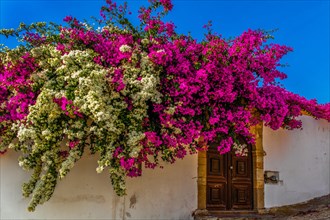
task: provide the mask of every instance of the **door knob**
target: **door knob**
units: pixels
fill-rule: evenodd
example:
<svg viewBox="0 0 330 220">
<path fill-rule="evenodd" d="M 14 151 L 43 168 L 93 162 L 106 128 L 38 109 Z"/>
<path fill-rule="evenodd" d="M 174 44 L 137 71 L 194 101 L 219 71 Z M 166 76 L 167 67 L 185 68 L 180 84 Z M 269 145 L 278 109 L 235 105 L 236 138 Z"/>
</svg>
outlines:
<svg viewBox="0 0 330 220">
<path fill-rule="evenodd" d="M 233 166 L 230 166 L 230 169 L 233 170 Z"/>
</svg>

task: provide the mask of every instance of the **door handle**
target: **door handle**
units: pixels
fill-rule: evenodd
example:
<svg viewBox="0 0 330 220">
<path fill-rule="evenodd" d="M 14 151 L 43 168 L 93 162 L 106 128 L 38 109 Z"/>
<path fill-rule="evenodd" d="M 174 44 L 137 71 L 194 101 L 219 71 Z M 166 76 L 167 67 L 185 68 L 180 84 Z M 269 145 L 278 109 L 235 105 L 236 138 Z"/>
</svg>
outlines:
<svg viewBox="0 0 330 220">
<path fill-rule="evenodd" d="M 233 166 L 230 166 L 230 169 L 233 170 Z"/>
</svg>

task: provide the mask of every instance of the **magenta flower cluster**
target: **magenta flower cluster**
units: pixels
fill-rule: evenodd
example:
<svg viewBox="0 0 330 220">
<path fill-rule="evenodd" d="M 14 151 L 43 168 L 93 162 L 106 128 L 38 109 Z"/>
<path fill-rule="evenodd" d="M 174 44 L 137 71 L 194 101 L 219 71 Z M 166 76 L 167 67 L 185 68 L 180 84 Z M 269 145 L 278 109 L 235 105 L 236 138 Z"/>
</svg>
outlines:
<svg viewBox="0 0 330 220">
<path fill-rule="evenodd" d="M 209 34 L 201 43 L 186 36 L 180 35 L 175 32 L 173 23 L 161 21 L 162 14 L 171 10 L 173 6 L 170 0 L 152 0 L 149 8 L 142 7 L 139 12 L 142 28 L 134 28 L 126 20 L 116 21 L 113 17 L 125 11 L 126 7 L 119 8 L 115 3 L 107 0 L 108 6 L 102 7 L 100 23 L 107 24 L 102 30 L 88 28 L 76 19 L 71 17 L 64 18 L 68 25 L 60 28 L 60 32 L 47 37 L 30 32 L 24 37 L 31 47 L 38 47 L 42 45 L 54 45 L 63 56 L 74 50 L 92 50 L 95 54 L 94 63 L 106 69 L 114 69 L 109 76 L 109 83 L 127 104 L 127 111 L 134 111 L 130 89 L 125 82 L 123 64 L 134 63 L 134 68 L 139 68 L 143 64 L 133 52 L 137 50 L 146 54 L 156 69 L 160 71 L 158 90 L 162 96 L 160 102 L 148 100 L 148 116 L 140 122 L 140 128 L 146 137 L 141 142 L 142 149 L 138 150 L 138 155 L 131 156 L 124 146 L 116 146 L 112 153 L 113 163 L 124 169 L 128 176 L 141 176 L 141 164 L 150 169 L 156 167 L 159 159 L 173 163 L 178 158 L 183 158 L 189 153 L 205 150 L 210 143 L 217 143 L 219 152 L 226 153 L 232 148 L 233 144 L 243 140 L 248 144 L 254 144 L 255 138 L 250 131 L 251 126 L 262 123 L 275 130 L 280 128 L 293 129 L 303 126 L 297 118 L 303 111 L 317 119 L 321 118 L 330 121 L 330 104 L 319 105 L 315 100 L 308 100 L 281 87 L 278 82 L 288 76 L 284 73 L 278 70 L 281 58 L 293 49 L 291 47 L 275 44 L 267 44 L 268 35 L 260 31 L 248 30 L 232 40 L 227 40 L 215 34 Z M 34 105 L 42 87 L 31 88 L 34 78 L 30 75 L 38 70 L 38 61 L 27 51 L 14 62 L 0 61 L 0 111 L 1 135 L 6 133 L 11 124 L 17 122 L 24 123 L 29 112 L 29 107 Z M 53 100 L 68 117 L 79 120 L 86 118 L 67 96 Z M 74 149 L 82 140 L 78 139 L 69 143 L 69 150 Z M 135 80 L 143 81 L 145 76 L 141 73 Z M 157 12 L 157 7 L 163 7 L 163 13 Z M 112 26 L 117 23 L 124 28 Z"/>
<path fill-rule="evenodd" d="M 28 112 L 28 106 L 35 104 L 36 93 L 32 91 L 32 89 L 30 85 L 31 81 L 30 76 L 32 72 L 36 70 L 37 65 L 34 61 L 33 57 L 31 57 L 29 53 L 25 53 L 15 64 L 10 62 L 6 64 L 1 63 L 0 68 L 1 73 L 0 78 L 0 92 L 1 96 L 0 98 L 1 102 L 0 113 L 0 122 L 5 121 L 10 121 L 23 120 L 27 116 Z"/>
<path fill-rule="evenodd" d="M 31 73 L 35 71 L 38 67 L 33 57 L 26 51 L 15 63 L 11 62 L 5 63 L 0 60 L 0 141 L 7 145 L 9 144 L 6 138 L 1 137 L 7 135 L 12 136 L 16 134 L 10 130 L 12 123 L 24 121 L 29 112 L 29 106 L 35 104 L 36 98 L 38 94 L 38 91 L 33 91 L 31 85 Z M 5 149 L 0 149 L 0 155 L 7 150 Z"/>
<path fill-rule="evenodd" d="M 73 117 L 77 116 L 81 118 L 83 118 L 84 117 L 82 113 L 79 112 L 79 108 L 73 105 L 73 104 L 72 100 L 68 100 L 66 97 L 63 97 L 59 98 L 55 98 L 53 99 L 54 103 L 58 104 L 62 110 L 65 114 L 66 115 L 72 118 Z"/>
</svg>

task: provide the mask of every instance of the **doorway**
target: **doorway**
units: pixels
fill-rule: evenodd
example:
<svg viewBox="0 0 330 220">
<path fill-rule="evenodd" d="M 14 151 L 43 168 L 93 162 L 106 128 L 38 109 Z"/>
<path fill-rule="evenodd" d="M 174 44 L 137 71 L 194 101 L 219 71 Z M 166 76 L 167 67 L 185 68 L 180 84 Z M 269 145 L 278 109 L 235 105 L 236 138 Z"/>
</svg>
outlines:
<svg viewBox="0 0 330 220">
<path fill-rule="evenodd" d="M 252 183 L 253 191 L 252 199 L 253 203 L 251 206 L 253 207 L 253 211 L 258 212 L 264 212 L 264 156 L 266 155 L 263 149 L 263 126 L 261 123 L 250 128 L 251 133 L 255 136 L 255 144 L 252 145 L 252 152 L 250 151 L 252 155 L 252 173 L 253 179 Z M 210 201 L 208 205 L 207 204 L 209 199 L 207 199 L 208 189 L 210 192 L 210 187 L 207 189 L 208 180 L 210 180 L 211 176 L 208 179 L 208 151 L 199 151 L 197 163 L 198 163 L 197 172 L 197 192 L 198 196 L 197 203 L 197 208 L 196 212 L 207 213 L 208 211 L 213 212 L 228 212 L 225 210 L 229 210 L 226 205 L 226 209 L 224 209 L 217 211 L 217 204 L 221 203 L 215 201 L 217 198 L 213 196 Z M 212 148 L 213 147 L 209 146 L 210 154 L 212 154 Z M 213 150 L 214 154 L 216 152 L 214 148 Z M 221 200 L 221 197 L 218 197 L 218 200 Z M 213 182 L 209 181 L 209 185 Z M 236 213 L 237 211 L 234 209 Z M 245 210 L 241 210 L 245 212 Z"/>
<path fill-rule="evenodd" d="M 216 148 L 216 145 L 209 147 L 207 154 L 207 165 L 206 188 L 206 208 L 210 211 L 224 211 L 247 210 L 253 210 L 253 184 L 252 161 L 252 151 L 251 146 L 247 146 L 247 153 L 243 156 L 237 156 L 233 150 L 225 154 L 220 155 Z"/>
</svg>

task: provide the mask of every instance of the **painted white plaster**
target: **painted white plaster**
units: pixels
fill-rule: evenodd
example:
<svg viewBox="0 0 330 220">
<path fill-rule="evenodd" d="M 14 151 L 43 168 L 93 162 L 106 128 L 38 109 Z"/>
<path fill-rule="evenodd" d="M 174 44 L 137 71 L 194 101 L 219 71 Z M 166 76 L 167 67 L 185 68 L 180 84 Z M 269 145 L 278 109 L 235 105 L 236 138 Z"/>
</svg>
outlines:
<svg viewBox="0 0 330 220">
<path fill-rule="evenodd" d="M 0 157 L 0 219 L 6 220 L 9 219 L 66 219 L 128 219 L 192 219 L 191 214 L 197 207 L 197 155 L 187 156 L 184 160 L 180 160 L 173 164 L 165 165 L 164 169 L 148 170 L 144 170 L 143 176 L 138 178 L 128 179 L 128 187 L 127 196 L 121 198 L 115 195 L 112 189 L 111 183 L 107 173 L 97 174 L 95 170 L 97 165 L 95 156 L 83 157 L 69 174 L 63 180 L 59 181 L 56 189 L 51 199 L 43 205 L 38 206 L 35 212 L 27 212 L 27 207 L 29 200 L 22 197 L 21 190 L 21 184 L 29 179 L 29 174 L 22 170 L 18 165 L 17 159 L 18 154 L 10 151 Z"/>
<path fill-rule="evenodd" d="M 21 194 L 21 184 L 29 179 L 29 175 L 18 166 L 17 160 L 18 154 L 11 151 L 0 157 L 0 219 L 66 219 L 156 219 L 192 219 L 191 214 L 197 207 L 197 155 L 189 156 L 170 165 L 165 165 L 165 169 L 144 170 L 143 177 L 128 179 L 127 184 L 128 190 L 126 196 L 119 198 L 114 194 L 110 181 L 106 172 L 98 175 L 95 171 L 97 158 L 93 156 L 86 156 L 81 159 L 67 177 L 60 181 L 52 198 L 43 205 L 37 207 L 36 211 L 31 213 L 26 210 L 29 199 L 24 199 Z M 324 120 L 315 120 L 311 117 L 303 116 L 302 120 L 304 129 L 291 131 L 283 130 L 274 131 L 264 127 L 263 138 L 264 149 L 267 154 L 264 159 L 265 170 L 279 171 L 280 178 L 283 182 L 277 185 L 265 184 L 265 207 L 271 207 L 285 205 L 305 201 L 312 198 L 328 194 L 330 190 L 329 158 L 330 152 L 330 132 L 329 123 Z"/>
<path fill-rule="evenodd" d="M 301 202 L 330 193 L 330 163 L 329 158 L 330 152 L 330 127 L 328 122 L 324 120 L 316 120 L 308 116 L 302 116 L 303 130 L 294 130 L 290 131 L 281 129 L 274 131 L 268 128 L 264 127 L 263 136 L 263 141 L 264 149 L 267 155 L 264 158 L 264 166 L 265 170 L 275 171 L 279 171 L 279 177 L 281 181 L 279 184 L 265 184 L 265 208 L 292 204 Z"/>
</svg>

